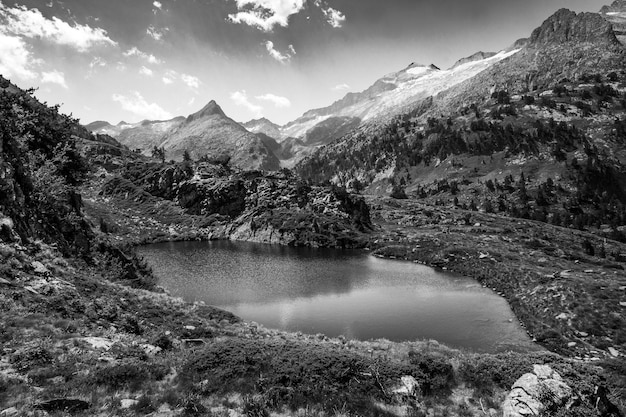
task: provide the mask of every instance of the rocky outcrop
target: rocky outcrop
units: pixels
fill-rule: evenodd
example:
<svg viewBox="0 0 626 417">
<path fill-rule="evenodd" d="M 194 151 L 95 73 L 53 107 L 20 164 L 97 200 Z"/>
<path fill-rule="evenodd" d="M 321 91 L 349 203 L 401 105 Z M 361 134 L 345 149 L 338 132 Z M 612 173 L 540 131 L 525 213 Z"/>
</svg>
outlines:
<svg viewBox="0 0 626 417">
<path fill-rule="evenodd" d="M 533 46 L 556 44 L 561 44 L 569 42 L 604 44 L 612 48 L 622 48 L 616 37 L 611 24 L 606 21 L 600 14 L 594 13 L 583 13 L 577 14 L 569 9 L 561 9 L 542 23 L 540 27 L 534 30 L 530 38 L 530 45 Z"/>
<path fill-rule="evenodd" d="M 600 11 L 602 15 L 612 26 L 617 38 L 622 44 L 626 46 L 626 0 L 616 0 L 612 5 L 603 7 Z"/>
<path fill-rule="evenodd" d="M 212 178 L 207 180 L 197 181 L 186 181 L 181 184 L 177 191 L 176 199 L 181 207 L 183 207 L 188 213 L 205 215 L 218 214 L 228 216 L 232 218 L 236 217 L 242 213 L 245 208 L 246 189 L 243 181 L 239 178 Z"/>
<path fill-rule="evenodd" d="M 565 383 L 560 375 L 547 365 L 534 365 L 533 372 L 525 374 L 514 383 L 502 406 L 503 417 L 520 417 L 541 415 L 545 411 L 555 411 L 561 408 L 570 408 L 576 399 L 570 386 Z"/>
</svg>

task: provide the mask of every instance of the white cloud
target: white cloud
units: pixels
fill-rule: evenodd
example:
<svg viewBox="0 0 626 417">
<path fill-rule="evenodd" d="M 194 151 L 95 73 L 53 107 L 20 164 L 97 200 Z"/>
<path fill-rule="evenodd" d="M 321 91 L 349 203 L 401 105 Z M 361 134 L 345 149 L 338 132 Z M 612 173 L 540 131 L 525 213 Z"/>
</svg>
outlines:
<svg viewBox="0 0 626 417">
<path fill-rule="evenodd" d="M 104 67 L 108 64 L 100 57 L 97 56 L 93 58 L 89 65 L 90 68 L 93 69 L 97 67 Z"/>
<path fill-rule="evenodd" d="M 167 85 L 173 84 L 178 77 L 179 75 L 176 71 L 172 70 L 168 70 L 164 75 L 162 78 L 163 83 Z"/>
<path fill-rule="evenodd" d="M 146 29 L 146 33 L 152 38 L 157 41 L 159 41 L 163 39 L 164 33 L 170 29 L 166 28 L 165 28 L 161 30 L 158 29 L 152 25 L 151 25 Z"/>
<path fill-rule="evenodd" d="M 345 15 L 341 12 L 337 10 L 330 7 L 321 9 L 327 21 L 332 27 L 337 28 L 341 28 L 346 19 Z"/>
<path fill-rule="evenodd" d="M 257 118 L 261 117 L 263 108 L 262 106 L 252 103 L 249 99 L 245 90 L 242 90 L 231 93 L 230 97 L 233 102 L 238 106 L 244 107 L 250 111 Z"/>
<path fill-rule="evenodd" d="M 47 83 L 56 84 L 61 86 L 66 89 L 68 88 L 65 78 L 64 73 L 56 70 L 53 70 L 49 72 L 42 72 L 41 77 L 41 83 Z"/>
<path fill-rule="evenodd" d="M 81 52 L 85 52 L 97 45 L 105 45 L 116 46 L 116 42 L 109 38 L 107 32 L 100 28 L 93 28 L 88 25 L 81 25 L 76 23 L 72 25 L 56 17 L 49 19 L 45 18 L 38 9 L 29 9 L 24 6 L 6 7 L 0 1 L 0 21 L 2 25 L 1 31 L 7 34 L 11 34 L 27 38 L 40 38 L 56 44 L 72 47 Z"/>
<path fill-rule="evenodd" d="M 122 109 L 135 115 L 143 119 L 158 120 L 166 120 L 172 118 L 171 114 L 155 103 L 148 103 L 140 93 L 136 91 L 132 91 L 130 96 L 127 96 L 119 94 L 113 94 L 112 100 L 122 105 Z"/>
<path fill-rule="evenodd" d="M 122 54 L 127 57 L 135 56 L 145 60 L 149 63 L 152 64 L 160 64 L 163 62 L 154 56 L 155 55 L 144 53 L 146 52 L 140 51 L 137 47 L 133 47 Z"/>
<path fill-rule="evenodd" d="M 332 91 L 344 91 L 350 89 L 350 87 L 349 85 L 344 83 L 345 84 L 339 84 L 332 88 Z"/>
<path fill-rule="evenodd" d="M 265 46 L 270 56 L 274 59 L 281 63 L 285 64 L 291 60 L 291 59 L 296 53 L 293 45 L 289 45 L 288 52 L 282 53 L 274 48 L 274 43 L 269 40 L 265 42 Z"/>
<path fill-rule="evenodd" d="M 186 74 L 182 74 L 181 76 L 181 80 L 189 87 L 193 89 L 198 89 L 200 85 L 200 81 L 199 78 L 191 75 Z"/>
<path fill-rule="evenodd" d="M 231 22 L 246 24 L 257 28 L 263 31 L 268 32 L 272 31 L 275 25 L 284 27 L 288 27 L 288 20 L 290 16 L 298 13 L 304 8 L 305 0 L 235 0 L 238 8 L 238 13 L 229 15 L 228 18 Z"/>
<path fill-rule="evenodd" d="M 144 66 L 143 66 L 139 69 L 139 73 L 142 75 L 149 76 L 149 77 L 153 76 L 153 71 L 150 69 Z"/>
<path fill-rule="evenodd" d="M 279 96 L 270 93 L 254 97 L 258 100 L 265 101 L 272 103 L 275 107 L 280 108 L 286 108 L 291 107 L 291 103 L 289 99 L 285 97 Z"/>
<path fill-rule="evenodd" d="M 161 10 L 162 8 L 162 3 L 158 1 L 154 1 L 153 4 L 153 6 L 157 9 Z"/>
<path fill-rule="evenodd" d="M 25 80 L 34 80 L 37 76 L 34 67 L 43 61 L 33 58 L 24 41 L 18 37 L 5 34 L 0 31 L 0 74 L 8 78 L 16 77 Z"/>
</svg>

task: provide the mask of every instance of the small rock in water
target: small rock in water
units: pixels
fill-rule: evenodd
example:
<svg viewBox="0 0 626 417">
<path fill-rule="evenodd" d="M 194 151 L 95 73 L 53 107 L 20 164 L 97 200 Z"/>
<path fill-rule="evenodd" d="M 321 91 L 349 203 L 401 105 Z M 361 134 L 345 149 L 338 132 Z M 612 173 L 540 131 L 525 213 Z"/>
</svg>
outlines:
<svg viewBox="0 0 626 417">
<path fill-rule="evenodd" d="M 575 342 L 570 342 L 566 345 L 571 348 L 572 347 L 574 347 L 578 344 Z"/>
<path fill-rule="evenodd" d="M 611 355 L 611 356 L 615 357 L 619 357 L 620 356 L 620 352 L 616 349 L 612 347 L 610 347 L 609 346 L 608 351 Z"/>
</svg>

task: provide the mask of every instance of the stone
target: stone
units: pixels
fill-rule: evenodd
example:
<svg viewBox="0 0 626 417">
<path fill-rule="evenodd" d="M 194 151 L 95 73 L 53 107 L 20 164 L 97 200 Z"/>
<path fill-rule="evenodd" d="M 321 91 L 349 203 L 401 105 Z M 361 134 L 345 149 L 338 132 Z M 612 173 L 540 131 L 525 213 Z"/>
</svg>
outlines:
<svg viewBox="0 0 626 417">
<path fill-rule="evenodd" d="M 578 344 L 575 342 L 570 342 L 566 345 L 571 348 L 576 346 Z"/>
<path fill-rule="evenodd" d="M 560 406 L 567 404 L 572 399 L 573 391 L 562 379 L 560 375 L 547 365 L 534 365 L 533 372 L 522 375 L 513 385 L 509 393 L 502 404 L 503 417 L 518 417 L 539 415 L 551 405 L 542 403 L 548 393 L 547 397 Z"/>
<path fill-rule="evenodd" d="M 419 384 L 417 380 L 412 376 L 402 376 L 400 384 L 397 388 L 393 390 L 393 393 L 399 395 L 412 395 L 419 390 Z"/>
<path fill-rule="evenodd" d="M 611 355 L 611 356 L 615 357 L 619 357 L 620 356 L 620 352 L 616 349 L 614 347 L 610 347 L 609 346 L 608 351 Z"/>
<path fill-rule="evenodd" d="M 124 409 L 128 409 L 132 407 L 138 403 L 138 401 L 133 399 L 122 399 L 120 403 L 120 408 Z"/>
<path fill-rule="evenodd" d="M 160 347 L 148 344 L 142 344 L 141 347 L 148 356 L 154 356 L 162 351 Z"/>
<path fill-rule="evenodd" d="M 40 262 L 38 261 L 34 261 L 30 264 L 36 274 L 41 275 L 47 275 L 51 272 Z"/>
<path fill-rule="evenodd" d="M 558 315 L 554 318 L 561 320 L 567 320 L 569 317 L 570 316 L 566 313 L 562 313 Z"/>
<path fill-rule="evenodd" d="M 0 411 L 0 417 L 13 417 L 18 415 L 20 413 L 19 412 L 16 407 L 11 407 Z"/>
<path fill-rule="evenodd" d="M 89 344 L 92 348 L 97 349 L 101 349 L 108 350 L 113 346 L 114 342 L 108 339 L 100 337 L 85 337 L 79 339 Z"/>
</svg>

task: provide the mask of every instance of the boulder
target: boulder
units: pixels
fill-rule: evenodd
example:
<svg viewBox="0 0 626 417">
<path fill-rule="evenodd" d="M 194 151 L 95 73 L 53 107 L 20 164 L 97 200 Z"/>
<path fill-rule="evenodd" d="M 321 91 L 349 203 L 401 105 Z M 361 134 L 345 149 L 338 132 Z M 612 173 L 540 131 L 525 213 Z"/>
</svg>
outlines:
<svg viewBox="0 0 626 417">
<path fill-rule="evenodd" d="M 528 373 L 521 376 L 513 385 L 509 393 L 502 404 L 503 417 L 516 417 L 540 415 L 546 410 L 556 407 L 570 407 L 573 399 L 573 390 L 564 382 L 559 374 L 551 369 L 548 365 L 535 365 L 532 373 Z"/>
</svg>

